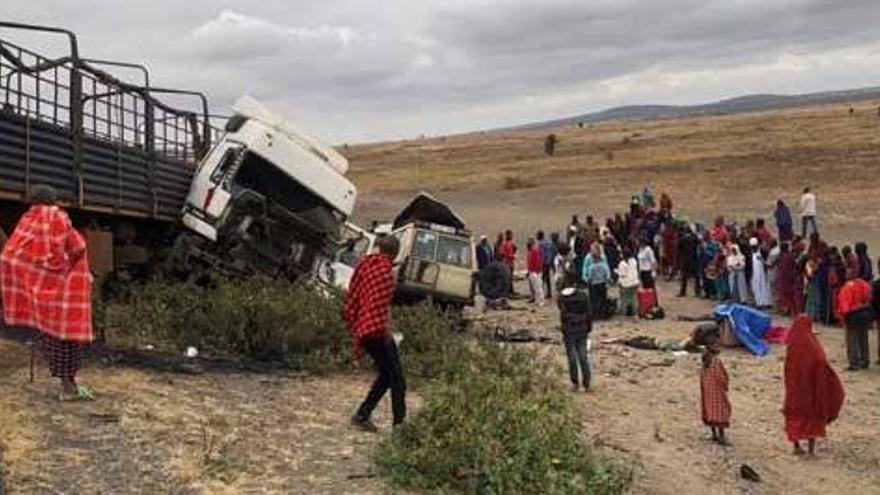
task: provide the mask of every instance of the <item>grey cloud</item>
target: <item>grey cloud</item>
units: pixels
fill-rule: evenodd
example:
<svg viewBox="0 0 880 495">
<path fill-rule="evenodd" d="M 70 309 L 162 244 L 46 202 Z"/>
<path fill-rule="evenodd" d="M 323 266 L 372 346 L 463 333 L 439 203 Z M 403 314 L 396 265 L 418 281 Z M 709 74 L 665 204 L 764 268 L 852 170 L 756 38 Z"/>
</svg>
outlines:
<svg viewBox="0 0 880 495">
<path fill-rule="evenodd" d="M 4 18 L 67 26 L 80 33 L 84 52 L 95 57 L 148 61 L 159 84 L 203 88 L 221 109 L 245 91 L 299 114 L 306 124 L 337 140 L 360 140 L 468 130 L 561 116 L 610 105 L 651 102 L 692 102 L 746 92 L 833 89 L 842 85 L 872 84 L 876 75 L 872 50 L 880 49 L 874 27 L 880 20 L 880 11 L 874 1 L 798 0 L 481 0 L 419 0 L 291 2 L 282 0 L 163 0 L 121 3 L 109 0 L 45 1 L 4 0 Z M 807 72 L 777 62 L 790 54 L 823 61 Z M 852 58 L 836 69 L 826 61 L 837 50 L 852 50 L 867 61 Z M 698 73 L 698 77 L 683 77 L 679 86 L 667 86 L 662 76 L 682 74 Z"/>
</svg>

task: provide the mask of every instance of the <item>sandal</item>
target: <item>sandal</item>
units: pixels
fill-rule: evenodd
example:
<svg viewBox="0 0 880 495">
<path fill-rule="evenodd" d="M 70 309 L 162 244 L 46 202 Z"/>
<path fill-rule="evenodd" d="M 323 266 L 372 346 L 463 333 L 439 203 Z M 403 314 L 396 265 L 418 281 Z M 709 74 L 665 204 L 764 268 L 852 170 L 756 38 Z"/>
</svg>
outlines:
<svg viewBox="0 0 880 495">
<path fill-rule="evenodd" d="M 94 401 L 95 399 L 94 393 L 89 387 L 83 386 L 78 386 L 76 393 L 71 394 L 63 392 L 59 393 L 59 401 L 64 402 L 79 402 Z"/>
</svg>

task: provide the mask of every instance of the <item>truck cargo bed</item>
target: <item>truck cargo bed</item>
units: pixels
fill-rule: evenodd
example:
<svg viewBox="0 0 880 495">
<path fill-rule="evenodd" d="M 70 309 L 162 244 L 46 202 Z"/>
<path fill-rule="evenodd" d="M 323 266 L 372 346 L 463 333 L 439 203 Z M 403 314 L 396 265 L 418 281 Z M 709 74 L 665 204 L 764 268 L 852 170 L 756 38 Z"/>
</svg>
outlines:
<svg viewBox="0 0 880 495">
<path fill-rule="evenodd" d="M 206 97 L 198 92 L 151 87 L 149 81 L 149 71 L 143 65 L 120 62 L 93 60 L 80 57 L 76 37 L 73 33 L 59 28 L 26 25 L 0 21 L 2 32 L 39 32 L 50 36 L 65 35 L 69 41 L 69 54 L 56 58 L 50 58 L 16 44 L 8 38 L 0 37 L 0 199 L 27 202 L 31 185 L 44 184 L 57 188 L 62 204 L 70 208 L 101 213 L 173 221 L 179 219 L 197 162 L 208 150 L 215 130 L 211 128 Z M 171 95 L 176 100 L 198 98 L 201 104 L 198 111 L 173 106 L 157 97 Z M 108 66 L 120 71 L 138 70 L 143 74 L 143 83 L 128 82 L 104 70 Z"/>
<path fill-rule="evenodd" d="M 128 215 L 161 218 L 171 220 L 177 219 L 185 200 L 194 170 L 194 165 L 156 156 L 151 161 L 146 151 L 85 136 L 82 137 L 82 156 L 76 160 L 73 139 L 65 128 L 23 117 L 8 111 L 0 111 L 0 195 L 6 199 L 23 200 L 30 187 L 35 184 L 47 184 L 55 188 L 64 202 L 75 208 Z M 82 180 L 82 190 L 80 195 L 80 176 Z"/>
</svg>

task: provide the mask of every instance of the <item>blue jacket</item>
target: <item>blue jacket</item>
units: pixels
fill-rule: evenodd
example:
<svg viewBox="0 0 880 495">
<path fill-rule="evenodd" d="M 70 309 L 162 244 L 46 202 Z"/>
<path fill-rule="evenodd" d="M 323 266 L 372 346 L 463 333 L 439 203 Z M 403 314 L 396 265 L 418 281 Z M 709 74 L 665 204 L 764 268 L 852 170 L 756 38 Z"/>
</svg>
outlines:
<svg viewBox="0 0 880 495">
<path fill-rule="evenodd" d="M 555 244 L 551 239 L 545 239 L 540 242 L 539 247 L 541 252 L 543 265 L 546 266 L 552 266 L 554 261 L 557 254 L 557 248 Z"/>
<path fill-rule="evenodd" d="M 596 285 L 606 283 L 610 280 L 610 270 L 605 257 L 603 256 L 601 262 L 595 262 L 592 256 L 587 256 L 584 261 L 583 274 L 583 281 L 589 285 Z"/>
<path fill-rule="evenodd" d="M 491 246 L 487 244 L 479 244 L 476 249 L 476 255 L 477 259 L 478 267 L 481 270 L 487 266 L 492 262 L 493 255 L 493 251 Z"/>
</svg>

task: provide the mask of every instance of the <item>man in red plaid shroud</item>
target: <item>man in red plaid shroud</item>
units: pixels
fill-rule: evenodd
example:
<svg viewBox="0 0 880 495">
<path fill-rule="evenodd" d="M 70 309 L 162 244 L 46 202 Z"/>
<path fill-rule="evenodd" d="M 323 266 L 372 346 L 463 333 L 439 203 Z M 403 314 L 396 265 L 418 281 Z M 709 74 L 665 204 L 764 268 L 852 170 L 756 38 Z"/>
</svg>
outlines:
<svg viewBox="0 0 880 495">
<path fill-rule="evenodd" d="M 83 346 L 93 340 L 91 305 L 92 277 L 87 260 L 85 240 L 73 227 L 66 212 L 56 205 L 56 192 L 48 186 L 35 186 L 32 193 L 34 204 L 21 218 L 5 245 L 0 260 L 0 276 L 2 280 L 3 310 L 6 325 L 37 329 L 40 333 L 40 343 L 53 376 L 60 378 L 62 386 L 61 400 L 92 399 L 91 390 L 76 385 L 75 376 L 81 364 Z"/>
<path fill-rule="evenodd" d="M 365 399 L 352 419 L 354 425 L 368 431 L 378 431 L 370 418 L 373 410 L 390 387 L 392 396 L 393 424 L 397 425 L 403 422 L 406 414 L 405 393 L 405 379 L 397 348 L 390 332 L 390 312 L 395 286 L 392 263 L 399 250 L 399 242 L 394 236 L 383 236 L 376 241 L 380 252 L 363 258 L 354 271 L 345 301 L 344 317 L 353 337 L 356 353 L 359 361 L 362 348 L 374 359 L 378 370 L 378 375 Z"/>
</svg>

